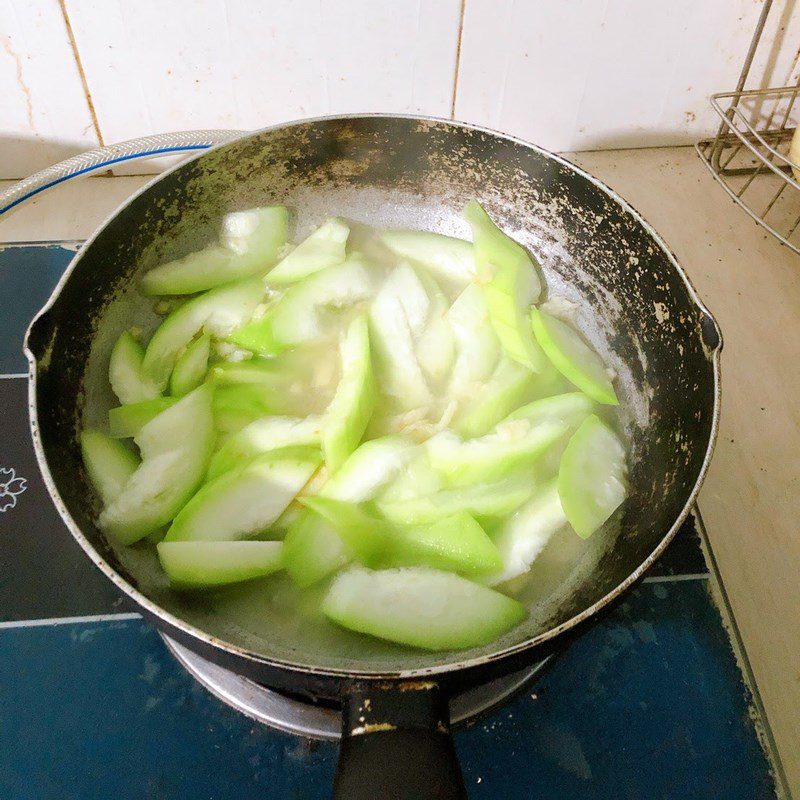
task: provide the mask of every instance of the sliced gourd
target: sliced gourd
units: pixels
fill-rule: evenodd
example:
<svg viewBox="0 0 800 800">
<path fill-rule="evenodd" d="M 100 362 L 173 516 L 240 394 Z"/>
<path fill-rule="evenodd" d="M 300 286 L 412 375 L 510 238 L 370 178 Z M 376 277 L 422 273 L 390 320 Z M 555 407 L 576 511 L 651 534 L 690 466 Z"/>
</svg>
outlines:
<svg viewBox="0 0 800 800">
<path fill-rule="evenodd" d="M 474 393 L 462 402 L 455 417 L 453 428 L 464 437 L 470 438 L 484 435 L 529 396 L 535 384 L 535 375 L 526 367 L 503 355 L 495 371 L 487 381 L 475 389 Z"/>
<path fill-rule="evenodd" d="M 119 441 L 97 431 L 87 430 L 82 433 L 80 438 L 83 461 L 88 476 L 105 507 L 119 496 L 124 487 L 139 465 L 139 458 Z"/>
<path fill-rule="evenodd" d="M 479 519 L 500 517 L 512 513 L 529 498 L 534 488 L 533 477 L 525 472 L 501 481 L 474 486 L 460 487 L 441 490 L 430 494 L 398 500 L 379 499 L 376 503 L 377 510 L 391 522 L 407 525 L 431 523 L 460 512 L 464 511 Z"/>
<path fill-rule="evenodd" d="M 143 292 L 150 295 L 174 295 L 189 294 L 209 289 L 257 274 L 265 273 L 276 262 L 280 248 L 286 244 L 288 224 L 288 212 L 282 205 L 231 213 L 223 219 L 222 246 L 212 245 L 179 259 L 157 266 L 146 273 L 142 280 Z"/>
<path fill-rule="evenodd" d="M 218 542 L 196 541 L 161 541 L 157 546 L 159 560 L 172 585 L 177 588 L 209 588 L 239 582 L 269 575 L 282 567 L 283 543 L 270 541 L 228 541 Z"/>
<path fill-rule="evenodd" d="M 216 289 L 201 295 L 181 306 L 167 317 L 155 332 L 146 350 L 143 365 L 145 371 L 162 390 L 166 387 L 176 361 L 179 356 L 201 329 L 220 338 L 224 337 L 251 317 L 266 293 L 264 285 L 260 278 L 249 279 Z"/>
<path fill-rule="evenodd" d="M 571 428 L 577 428 L 596 407 L 593 400 L 581 392 L 570 392 L 538 399 L 518 408 L 506 417 L 506 421 L 525 419 L 534 424 L 549 420 L 564 422 Z"/>
<path fill-rule="evenodd" d="M 528 308 L 539 299 L 541 285 L 536 268 L 528 252 L 496 226 L 484 209 L 475 201 L 469 201 L 464 210 L 464 216 L 472 226 L 476 267 L 483 290 L 492 323 L 505 351 L 510 357 L 534 371 L 539 371 L 544 363 L 544 357 L 531 332 L 528 322 Z"/>
<path fill-rule="evenodd" d="M 494 537 L 494 542 L 498 549 L 502 560 L 502 567 L 488 579 L 489 586 L 507 581 L 528 571 L 533 563 L 555 532 L 566 525 L 567 521 L 561 504 L 556 481 L 552 481 L 536 491 L 533 497 L 509 519 L 504 522 Z"/>
<path fill-rule="evenodd" d="M 531 424 L 526 418 L 500 424 L 489 434 L 475 439 L 465 440 L 448 431 L 443 431 L 430 439 L 426 446 L 432 466 L 439 471 L 451 485 L 462 485 L 497 480 L 507 476 L 518 469 L 533 465 L 548 448 L 565 435 L 569 428 L 568 423 L 550 419 Z"/>
<path fill-rule="evenodd" d="M 387 566 L 424 566 L 467 574 L 477 574 L 490 573 L 501 568 L 503 563 L 498 549 L 477 521 L 468 513 L 460 512 L 427 526 L 409 527 L 394 527 L 389 535 L 388 552 L 384 560 Z"/>
<path fill-rule="evenodd" d="M 319 451 L 311 448 L 298 448 L 291 451 L 284 450 L 262 455 L 238 468 L 225 473 L 203 486 L 176 517 L 166 536 L 165 541 L 197 540 L 210 541 L 225 541 L 251 538 L 263 532 L 276 520 L 311 477 L 321 462 Z"/>
<path fill-rule="evenodd" d="M 394 480 L 413 456 L 415 451 L 415 445 L 405 438 L 398 436 L 388 436 L 362 443 L 342 466 L 321 489 L 322 496 L 358 503 L 374 498 L 384 486 Z"/>
<path fill-rule="evenodd" d="M 501 354 L 501 345 L 491 324 L 485 299 L 481 290 L 476 284 L 470 284 L 457 298 L 447 313 L 447 318 L 454 335 L 456 355 L 447 393 L 452 397 L 459 398 L 472 396 L 492 374 L 496 367 Z"/>
<path fill-rule="evenodd" d="M 323 421 L 321 417 L 313 416 L 302 418 L 279 416 L 267 416 L 257 419 L 229 438 L 213 456 L 208 471 L 208 477 L 212 479 L 230 470 L 243 465 L 260 455 L 291 446 L 319 446 L 321 441 Z"/>
<path fill-rule="evenodd" d="M 202 335 L 188 346 L 184 353 L 177 359 L 170 380 L 170 393 L 177 398 L 183 396 L 199 386 L 203 382 L 207 371 L 211 339 L 208 333 Z"/>
<path fill-rule="evenodd" d="M 430 306 L 424 327 L 416 336 L 415 352 L 419 363 L 430 385 L 437 387 L 442 386 L 451 373 L 455 357 L 455 341 L 448 317 L 449 305 L 446 297 L 433 278 L 422 272 L 420 278 L 430 299 Z"/>
<path fill-rule="evenodd" d="M 364 433 L 375 406 L 375 388 L 370 351 L 370 342 L 366 316 L 360 316 L 351 323 L 340 345 L 340 353 L 342 365 L 342 377 L 333 399 L 325 413 L 325 420 L 322 432 L 322 450 L 326 465 L 331 472 L 335 472 L 356 449 Z"/>
<path fill-rule="evenodd" d="M 112 349 L 109 365 L 109 379 L 112 389 L 122 404 L 131 404 L 153 399 L 160 396 L 160 391 L 158 385 L 146 375 L 143 367 L 144 349 L 129 331 L 125 331 L 120 336 Z"/>
<path fill-rule="evenodd" d="M 391 297 L 396 300 L 402 308 L 412 335 L 416 339 L 423 331 L 430 315 L 432 300 L 430 290 L 436 287 L 430 278 L 428 282 L 423 281 L 422 274 L 418 272 L 410 265 L 406 263 L 401 263 L 390 272 L 381 290 L 383 296 Z"/>
<path fill-rule="evenodd" d="M 296 520 L 290 525 L 285 538 L 284 562 L 286 570 L 295 584 L 302 588 L 313 585 L 347 564 L 351 558 L 345 545 L 333 526 L 324 518 L 309 510 L 303 510 Z"/>
<path fill-rule="evenodd" d="M 268 274 L 266 279 L 269 284 L 275 286 L 283 286 L 294 283 L 326 268 L 340 264 L 345 260 L 345 253 L 350 227 L 341 220 L 333 218 L 326 221 L 277 264 Z"/>
<path fill-rule="evenodd" d="M 110 409 L 108 414 L 109 420 L 109 432 L 111 437 L 116 439 L 133 437 L 137 436 L 142 427 L 159 414 L 176 403 L 176 398 L 166 397 L 157 397 L 157 398 Z"/>
<path fill-rule="evenodd" d="M 319 496 L 358 503 L 371 499 L 400 472 L 415 448 L 413 444 L 402 438 L 392 436 L 363 443 L 321 489 Z M 286 568 L 295 583 L 301 587 L 311 585 L 344 566 L 350 560 L 351 555 L 335 528 L 325 518 L 305 509 L 289 527 L 286 537 Z"/>
<path fill-rule="evenodd" d="M 253 358 L 255 359 L 233 362 L 218 362 L 209 371 L 210 378 L 218 385 L 228 385 L 253 384 L 270 387 L 278 387 L 285 378 L 283 371 L 279 368 L 275 359 Z"/>
<path fill-rule="evenodd" d="M 370 306 L 370 340 L 374 350 L 376 371 L 382 391 L 392 397 L 402 409 L 412 409 L 428 405 L 434 400 L 416 353 L 416 339 L 424 330 L 430 310 L 430 300 L 424 286 L 412 268 L 407 265 L 400 265 L 392 271 Z"/>
<path fill-rule="evenodd" d="M 410 230 L 385 230 L 380 236 L 382 242 L 396 255 L 423 267 L 437 278 L 452 286 L 463 288 L 475 277 L 475 264 L 472 245 L 464 240 L 426 231 Z"/>
<path fill-rule="evenodd" d="M 264 416 L 282 414 L 285 397 L 270 391 L 265 391 L 262 386 L 243 384 L 241 385 L 230 385 L 216 386 L 212 404 L 216 429 L 221 433 L 234 434 Z"/>
<path fill-rule="evenodd" d="M 434 651 L 474 647 L 489 643 L 524 620 L 527 612 L 520 603 L 497 592 L 448 572 L 422 568 L 410 568 L 373 571 L 355 568 L 337 576 L 323 602 L 322 609 L 328 618 L 346 628 L 402 644 Z"/>
<path fill-rule="evenodd" d="M 541 347 L 561 374 L 590 397 L 600 403 L 615 405 L 619 402 L 603 361 L 595 351 L 585 342 L 577 331 L 565 322 L 534 307 L 531 311 L 531 322 L 533 331 Z"/>
<path fill-rule="evenodd" d="M 142 461 L 117 498 L 101 512 L 99 523 L 109 536 L 122 544 L 129 544 L 157 530 L 171 520 L 190 498 L 200 483 L 205 473 L 213 445 L 214 432 L 211 405 L 211 386 L 202 386 L 178 401 L 142 427 L 135 440 L 140 450 Z"/>
<path fill-rule="evenodd" d="M 229 213 L 223 219 L 221 237 L 222 244 L 237 254 L 259 256 L 271 266 L 286 243 L 288 231 L 289 212 L 283 205 L 253 208 Z"/>
<path fill-rule="evenodd" d="M 342 541 L 349 556 L 365 565 L 373 565 L 382 554 L 387 544 L 387 525 L 385 521 L 371 515 L 358 504 L 332 498 L 331 497 L 300 497 L 300 503 L 328 522 Z"/>
<path fill-rule="evenodd" d="M 625 450 L 616 434 L 595 415 L 589 415 L 570 439 L 562 457 L 558 477 L 558 489 L 563 509 L 569 523 L 582 538 L 587 538 L 603 525 L 627 496 Z"/>
<path fill-rule="evenodd" d="M 399 473 L 416 448 L 412 443 L 398 436 L 388 436 L 363 443 L 340 468 L 320 489 L 320 497 L 359 503 L 372 498 Z M 324 517 L 305 509 L 290 525 L 286 535 L 286 570 L 298 586 L 309 586 L 346 565 L 352 556 L 334 527 Z"/>
<path fill-rule="evenodd" d="M 440 473 L 431 466 L 428 454 L 423 446 L 418 446 L 409 455 L 404 467 L 393 481 L 389 482 L 380 496 L 382 501 L 391 502 L 401 501 L 411 497 L 415 498 L 436 493 L 444 488 L 444 482 Z"/>
<path fill-rule="evenodd" d="M 344 262 L 316 273 L 289 287 L 283 296 L 268 310 L 264 316 L 241 327 L 230 335 L 229 340 L 235 344 L 262 355 L 276 355 L 286 349 L 321 336 L 325 331 L 325 324 L 320 313 L 322 309 L 340 309 L 354 304 L 367 298 L 372 290 L 371 275 L 367 266 L 359 255 L 352 255 Z"/>
</svg>

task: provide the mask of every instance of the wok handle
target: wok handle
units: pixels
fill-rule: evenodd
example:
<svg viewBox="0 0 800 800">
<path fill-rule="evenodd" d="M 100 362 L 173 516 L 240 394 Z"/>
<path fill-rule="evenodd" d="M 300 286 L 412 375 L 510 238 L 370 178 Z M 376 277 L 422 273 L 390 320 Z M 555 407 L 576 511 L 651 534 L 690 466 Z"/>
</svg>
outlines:
<svg viewBox="0 0 800 800">
<path fill-rule="evenodd" d="M 359 684 L 348 690 L 343 700 L 343 726 L 340 753 L 334 784 L 333 800 L 466 800 L 467 794 L 449 728 L 449 708 L 447 698 L 436 683 L 428 682 L 402 682 L 381 685 Z"/>
</svg>

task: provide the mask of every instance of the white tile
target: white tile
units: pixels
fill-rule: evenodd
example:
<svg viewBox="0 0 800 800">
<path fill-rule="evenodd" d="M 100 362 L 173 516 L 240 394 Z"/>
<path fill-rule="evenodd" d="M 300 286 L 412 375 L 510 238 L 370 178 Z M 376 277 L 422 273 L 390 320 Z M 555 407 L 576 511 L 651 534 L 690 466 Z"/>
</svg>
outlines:
<svg viewBox="0 0 800 800">
<path fill-rule="evenodd" d="M 85 239 L 122 203 L 153 176 L 137 176 L 133 177 L 92 177 L 73 180 L 47 190 L 0 217 L 0 242 L 43 241 L 68 241 Z M 0 181 L 0 193 L 13 185 L 14 181 Z"/>
<path fill-rule="evenodd" d="M 552 0 L 466 0 L 456 104 L 456 117 L 512 133 L 554 150 L 579 150 L 690 143 L 715 130 L 719 122 L 707 99 L 713 93 L 733 89 L 762 4 L 748 0 L 606 0 L 572 0 L 563 3 Z M 784 84 L 796 66 L 795 60 L 800 37 L 800 18 L 782 17 L 783 3 L 777 2 L 753 68 L 753 85 Z"/>
<path fill-rule="evenodd" d="M 58 0 L 0 0 L 0 177 L 23 177 L 75 153 L 98 146 L 97 141 L 84 91 Z"/>
<path fill-rule="evenodd" d="M 356 111 L 410 112 L 450 116 L 461 0 L 422 0 L 400 3 L 389 0 L 304 0 L 265 3 L 258 0 L 200 0 L 167 4 L 158 0 L 65 0 L 104 140 L 117 141 L 150 133 L 193 128 L 252 129 L 300 117 Z"/>
</svg>

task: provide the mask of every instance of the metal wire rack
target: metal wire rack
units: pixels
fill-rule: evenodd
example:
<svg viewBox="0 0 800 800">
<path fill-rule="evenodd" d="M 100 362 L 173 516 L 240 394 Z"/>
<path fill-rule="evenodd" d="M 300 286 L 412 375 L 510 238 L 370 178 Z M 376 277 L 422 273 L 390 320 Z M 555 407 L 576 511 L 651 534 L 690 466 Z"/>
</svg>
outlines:
<svg viewBox="0 0 800 800">
<path fill-rule="evenodd" d="M 697 151 L 714 176 L 728 193 L 752 218 L 798 254 L 800 250 L 800 164 L 795 162 L 789 156 L 792 141 L 800 114 L 800 83 L 792 86 L 750 90 L 744 89 L 773 1 L 765 0 L 756 27 L 735 91 L 715 94 L 711 98 L 712 106 L 722 119 L 716 137 L 696 144 Z"/>
</svg>

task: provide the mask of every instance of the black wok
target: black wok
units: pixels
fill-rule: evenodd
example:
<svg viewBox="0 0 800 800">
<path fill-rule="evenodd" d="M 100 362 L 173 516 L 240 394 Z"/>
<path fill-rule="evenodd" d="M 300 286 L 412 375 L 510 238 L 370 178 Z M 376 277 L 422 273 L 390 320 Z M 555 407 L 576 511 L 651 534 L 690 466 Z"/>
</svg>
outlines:
<svg viewBox="0 0 800 800">
<path fill-rule="evenodd" d="M 694 501 L 709 462 L 718 421 L 720 331 L 662 240 L 624 200 L 564 159 L 510 137 L 449 121 L 387 116 L 360 116 L 306 121 L 270 128 L 213 148 L 161 176 L 122 206 L 81 249 L 27 334 L 26 350 L 30 363 L 30 405 L 33 439 L 45 482 L 70 531 L 99 568 L 166 634 L 208 659 L 273 688 L 343 701 L 345 729 L 336 789 L 338 797 L 462 797 L 464 792 L 448 732 L 447 695 L 538 660 L 572 635 L 637 581 L 670 541 Z M 543 601 L 535 604 L 527 621 L 489 646 L 471 651 L 425 654 L 306 635 L 298 637 L 275 615 L 272 636 L 257 638 L 219 624 L 212 604 L 172 591 L 156 575 L 152 555 L 125 555 L 112 550 L 95 524 L 97 509 L 81 463 L 77 434 L 84 424 L 100 424 L 112 402 L 106 379 L 108 354 L 118 334 L 133 322 L 157 319 L 134 286 L 146 269 L 212 241 L 223 213 L 256 205 L 282 203 L 296 211 L 299 236 L 331 213 L 382 227 L 410 227 L 468 236 L 459 212 L 467 199 L 478 198 L 501 225 L 538 256 L 550 289 L 580 303 L 579 326 L 616 371 L 624 411 L 619 422 L 630 441 L 630 495 L 621 510 L 591 541 L 577 568 Z"/>
</svg>

